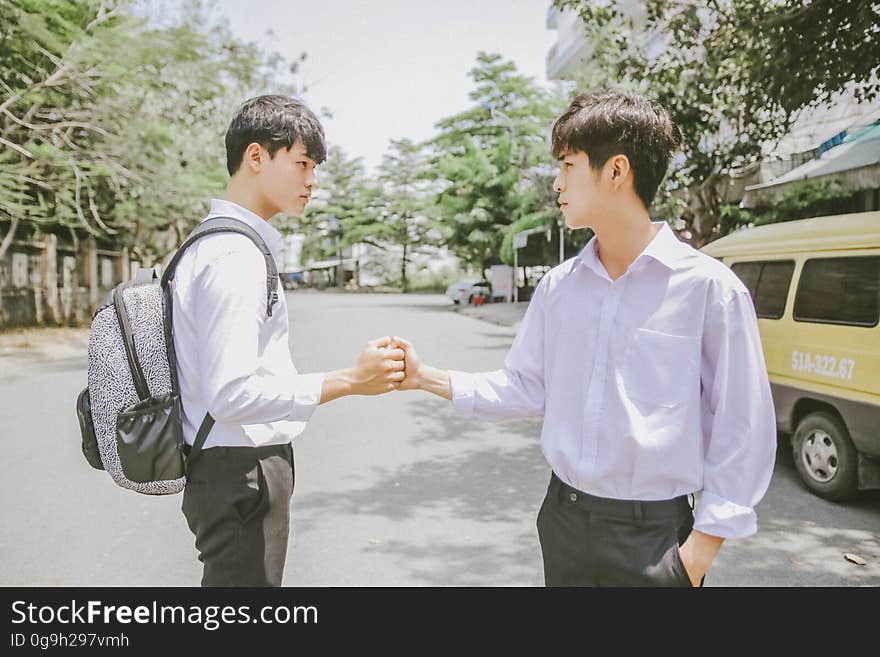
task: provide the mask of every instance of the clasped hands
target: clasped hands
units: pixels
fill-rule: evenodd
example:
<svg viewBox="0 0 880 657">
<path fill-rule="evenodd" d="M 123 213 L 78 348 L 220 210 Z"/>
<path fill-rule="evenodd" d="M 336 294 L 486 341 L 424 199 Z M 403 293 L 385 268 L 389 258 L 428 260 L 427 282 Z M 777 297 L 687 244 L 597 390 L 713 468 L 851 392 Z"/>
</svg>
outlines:
<svg viewBox="0 0 880 657">
<path fill-rule="evenodd" d="M 423 365 L 411 342 L 398 337 L 386 336 L 368 342 L 364 347 L 354 367 L 349 370 L 351 394 L 368 395 L 376 395 L 398 390 L 418 390 L 422 381 Z"/>
</svg>

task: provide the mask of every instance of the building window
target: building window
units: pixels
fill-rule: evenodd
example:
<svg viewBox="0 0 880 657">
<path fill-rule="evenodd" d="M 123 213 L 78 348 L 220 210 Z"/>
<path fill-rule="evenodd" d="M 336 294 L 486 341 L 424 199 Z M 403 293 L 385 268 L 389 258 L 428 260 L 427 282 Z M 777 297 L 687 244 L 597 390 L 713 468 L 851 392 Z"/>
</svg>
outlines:
<svg viewBox="0 0 880 657">
<path fill-rule="evenodd" d="M 751 295 L 758 318 L 778 319 L 783 316 L 794 267 L 794 261 L 767 261 L 765 262 L 747 262 L 735 263 L 731 268 L 741 279 Z"/>
<path fill-rule="evenodd" d="M 796 321 L 873 327 L 878 324 L 880 309 L 880 257 L 874 256 L 812 259 L 805 262 L 800 279 L 795 306 L 794 317 Z"/>
</svg>

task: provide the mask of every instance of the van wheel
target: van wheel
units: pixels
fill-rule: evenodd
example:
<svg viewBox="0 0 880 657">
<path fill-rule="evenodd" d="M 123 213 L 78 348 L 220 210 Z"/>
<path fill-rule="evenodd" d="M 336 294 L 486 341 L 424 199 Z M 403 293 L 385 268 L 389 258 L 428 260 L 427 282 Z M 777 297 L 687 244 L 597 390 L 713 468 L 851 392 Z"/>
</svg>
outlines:
<svg viewBox="0 0 880 657">
<path fill-rule="evenodd" d="M 795 465 L 804 483 L 816 495 L 834 501 L 842 501 L 853 497 L 858 489 L 857 453 L 842 422 L 830 414 L 822 412 L 808 414 L 798 425 L 792 440 L 793 454 Z"/>
</svg>

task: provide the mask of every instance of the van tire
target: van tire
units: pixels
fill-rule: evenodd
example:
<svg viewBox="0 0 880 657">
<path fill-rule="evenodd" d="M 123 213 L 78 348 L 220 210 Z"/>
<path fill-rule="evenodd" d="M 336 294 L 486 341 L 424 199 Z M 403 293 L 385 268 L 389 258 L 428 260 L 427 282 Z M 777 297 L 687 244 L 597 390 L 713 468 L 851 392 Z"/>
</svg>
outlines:
<svg viewBox="0 0 880 657">
<path fill-rule="evenodd" d="M 843 501 L 851 498 L 858 492 L 858 457 L 845 426 L 837 417 L 825 412 L 815 412 L 804 417 L 798 425 L 792 440 L 793 455 L 794 463 L 802 480 L 809 490 L 819 496 L 832 501 Z"/>
</svg>

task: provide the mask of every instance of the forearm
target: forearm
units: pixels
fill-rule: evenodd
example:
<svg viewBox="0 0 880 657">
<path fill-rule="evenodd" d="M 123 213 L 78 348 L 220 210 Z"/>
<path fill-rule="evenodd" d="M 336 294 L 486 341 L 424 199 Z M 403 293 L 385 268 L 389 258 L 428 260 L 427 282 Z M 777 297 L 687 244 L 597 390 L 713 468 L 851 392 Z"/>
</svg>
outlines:
<svg viewBox="0 0 880 657">
<path fill-rule="evenodd" d="M 452 390 L 449 372 L 445 370 L 441 370 L 424 364 L 419 371 L 419 380 L 418 385 L 420 390 L 423 390 L 444 398 L 448 400 L 452 400 Z"/>
<path fill-rule="evenodd" d="M 355 394 L 356 387 L 354 382 L 354 378 L 350 369 L 343 369 L 326 373 L 321 392 L 321 396 L 319 404 L 323 404 L 347 395 Z"/>
</svg>

